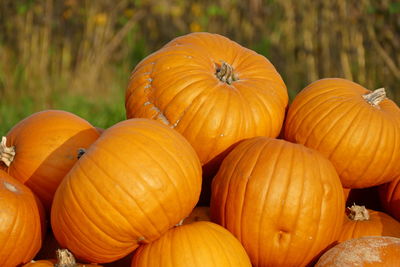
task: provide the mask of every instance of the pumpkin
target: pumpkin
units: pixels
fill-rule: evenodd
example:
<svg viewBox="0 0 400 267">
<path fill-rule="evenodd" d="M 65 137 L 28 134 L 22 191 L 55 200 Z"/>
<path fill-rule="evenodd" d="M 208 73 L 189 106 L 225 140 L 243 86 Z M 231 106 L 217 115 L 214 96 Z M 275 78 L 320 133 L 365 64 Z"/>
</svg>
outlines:
<svg viewBox="0 0 400 267">
<path fill-rule="evenodd" d="M 1 220 L 0 227 L 0 242 L 1 246 L 0 255 L 0 266 L 5 267 L 13 267 L 31 261 L 39 250 L 42 243 L 41 221 L 40 220 L 39 209 L 34 195 L 30 189 L 20 182 L 9 175 L 0 169 L 0 216 Z"/>
<path fill-rule="evenodd" d="M 55 267 L 53 266 L 62 267 L 95 267 L 93 266 L 101 267 L 100 265 L 94 264 L 86 264 L 76 263 L 75 257 L 66 249 L 59 249 L 56 251 L 57 259 L 57 260 L 53 259 L 32 261 L 24 265 L 23 267 Z"/>
<path fill-rule="evenodd" d="M 202 32 L 197 32 L 181 36 L 171 41 L 162 48 L 144 59 L 134 68 L 126 94 L 125 106 L 127 118 L 143 117 L 159 121 L 178 131 L 189 141 L 196 151 L 203 166 L 205 179 L 203 189 L 210 187 L 210 179 L 216 172 L 222 159 L 237 142 L 243 139 L 256 136 L 265 136 L 276 137 L 280 132 L 283 122 L 288 99 L 287 89 L 281 77 L 269 60 L 262 56 L 220 35 Z M 205 200 L 209 199 L 208 191 L 203 190 Z"/>
<path fill-rule="evenodd" d="M 350 266 L 377 267 L 391 267 L 400 266 L 400 238 L 381 236 L 370 236 L 366 237 L 362 237 L 348 240 L 335 246 L 323 254 L 314 267 L 345 267 Z"/>
<path fill-rule="evenodd" d="M 305 88 L 297 95 L 289 108 L 285 124 L 284 136 L 286 140 L 302 144 L 308 147 L 318 150 L 332 161 L 341 179 L 343 186 L 347 188 L 363 188 L 370 187 L 391 181 L 396 175 L 400 175 L 400 109 L 394 102 L 387 98 L 383 88 L 376 90 L 372 92 L 358 84 L 345 79 L 333 78 L 329 78 L 316 81 Z"/>
<path fill-rule="evenodd" d="M 392 181 L 388 183 L 381 185 L 378 190 L 381 203 L 385 211 L 387 212 L 399 221 L 400 221 L 400 175 Z"/>
<path fill-rule="evenodd" d="M 152 267 L 156 266 L 171 267 L 201 267 L 205 266 L 210 267 L 252 267 L 249 258 L 240 242 L 226 229 L 212 222 L 200 221 L 189 224 L 175 227 L 153 242 L 140 247 L 135 253 L 131 265 L 133 267 Z"/>
<path fill-rule="evenodd" d="M 242 142 L 225 158 L 212 184 L 212 194 L 210 211 L 211 215 L 211 220 L 223 226 L 233 233 L 241 242 L 249 255 L 254 266 L 304 266 L 308 264 L 323 250 L 337 239 L 343 222 L 344 212 L 344 196 L 343 189 L 338 176 L 331 162 L 318 152 L 301 145 L 266 137 L 255 137 Z"/>
<path fill-rule="evenodd" d="M 355 204 L 348 208 L 347 209 L 347 216 L 345 216 L 345 220 L 343 225 L 341 234 L 338 241 L 342 242 L 349 239 L 356 238 L 363 236 L 391 236 L 400 238 L 400 222 L 397 221 L 390 216 L 382 212 L 376 211 L 370 209 L 366 209 L 365 206 L 360 206 Z"/>
<path fill-rule="evenodd" d="M 196 153 L 184 137 L 169 127 L 153 120 L 145 119 L 131 119 L 119 123 L 104 131 L 97 141 L 93 143 L 62 181 L 56 192 L 51 212 L 51 224 L 55 237 L 62 247 L 68 248 L 77 258 L 87 262 L 105 263 L 115 261 L 127 255 L 137 248 L 139 244 L 148 243 L 158 238 L 162 234 L 188 216 L 198 201 L 201 188 L 201 165 Z"/>
<path fill-rule="evenodd" d="M 199 206 L 195 207 L 188 217 L 184 219 L 183 224 L 187 224 L 199 221 L 210 221 L 210 207 L 206 206 Z"/>
<path fill-rule="evenodd" d="M 95 128 L 85 120 L 69 112 L 58 110 L 46 110 L 32 114 L 15 125 L 2 140 L 0 147 L 0 164 L 7 165 L 7 172 L 12 176 L 27 185 L 39 198 L 47 211 L 50 210 L 52 199 L 58 185 L 77 160 L 77 152 L 79 148 L 86 148 L 98 138 L 99 134 Z"/>
</svg>

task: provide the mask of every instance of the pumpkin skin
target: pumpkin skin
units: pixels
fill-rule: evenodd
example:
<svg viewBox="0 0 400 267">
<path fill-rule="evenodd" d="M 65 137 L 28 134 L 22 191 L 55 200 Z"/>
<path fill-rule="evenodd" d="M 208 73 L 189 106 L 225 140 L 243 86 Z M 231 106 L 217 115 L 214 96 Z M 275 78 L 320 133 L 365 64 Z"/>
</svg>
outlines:
<svg viewBox="0 0 400 267">
<path fill-rule="evenodd" d="M 389 213 L 392 216 L 399 221 L 400 221 L 400 175 L 392 181 L 388 183 L 381 185 L 378 190 L 381 203 L 385 211 Z"/>
<path fill-rule="evenodd" d="M 208 176 L 214 175 L 222 159 L 230 148 L 239 141 L 243 139 L 260 135 L 274 137 L 278 136 L 282 127 L 285 111 L 288 101 L 287 89 L 281 77 L 272 64 L 264 57 L 220 35 L 202 32 L 197 32 L 178 37 L 167 44 L 161 49 L 142 60 L 134 69 L 126 93 L 126 110 L 127 118 L 143 117 L 157 120 L 180 132 L 192 145 L 196 151 L 204 168 L 204 172 Z M 237 79 L 229 84 L 216 76 L 222 65 L 232 67 L 234 75 Z"/>
<path fill-rule="evenodd" d="M 256 137 L 242 142 L 225 158 L 212 184 L 211 213 L 211 220 L 223 226 L 233 233 L 242 243 L 251 259 L 253 266 L 304 266 L 310 263 L 318 254 L 332 243 L 337 240 L 343 221 L 344 213 L 344 203 L 343 190 L 338 176 L 332 164 L 318 152 L 300 145 L 281 140 L 264 137 Z"/>
<path fill-rule="evenodd" d="M 373 93 L 360 85 L 345 79 L 333 78 L 328 78 L 316 81 L 305 88 L 297 95 L 289 108 L 285 124 L 284 136 L 286 140 L 292 141 L 320 151 L 332 161 L 341 179 L 343 186 L 347 188 L 363 188 L 370 187 L 391 181 L 395 176 L 400 174 L 400 137 L 400 109 L 394 102 L 384 97 L 382 90 L 377 90 Z M 365 99 L 366 95 L 377 105 L 372 105 Z M 375 101 L 372 96 L 376 97 Z"/>
<path fill-rule="evenodd" d="M 391 236 L 400 238 L 400 223 L 390 216 L 382 212 L 367 209 L 363 206 L 354 205 L 348 209 L 349 213 L 345 218 L 340 236 L 338 241 L 341 242 L 347 240 L 364 236 Z"/>
<path fill-rule="evenodd" d="M 54 234 L 61 247 L 67 248 L 79 259 L 86 262 L 106 263 L 121 259 L 137 248 L 139 244 L 151 242 L 189 215 L 199 199 L 201 187 L 201 165 L 195 152 L 186 139 L 177 132 L 158 122 L 147 119 L 132 119 L 119 123 L 104 131 L 97 141 L 88 149 L 63 180 L 56 192 L 51 213 L 51 223 Z"/>
<path fill-rule="evenodd" d="M 0 227 L 0 244 L 2 244 L 2 248 L 0 251 L 0 266 L 5 267 L 13 267 L 31 261 L 39 250 L 42 243 L 42 239 L 41 224 L 38 206 L 34 196 L 31 190 L 20 182 L 7 174 L 6 172 L 0 170 L 0 216 L 1 220 Z"/>
<path fill-rule="evenodd" d="M 58 110 L 46 110 L 33 114 L 19 122 L 11 129 L 7 135 L 7 147 L 15 146 L 16 155 L 7 170 L 9 174 L 22 182 L 30 188 L 38 197 L 47 211 L 50 211 L 52 200 L 57 187 L 63 178 L 77 160 L 77 152 L 79 148 L 87 148 L 98 138 L 99 134 L 95 128 L 85 120 L 69 112 Z"/>
<path fill-rule="evenodd" d="M 152 267 L 156 266 L 171 267 L 201 267 L 205 266 L 210 267 L 251 267 L 250 260 L 243 247 L 237 239 L 226 229 L 212 222 L 200 221 L 189 224 L 176 227 L 171 229 L 157 240 L 149 244 L 142 246 L 136 251 L 132 260 L 131 267 Z"/>
<path fill-rule="evenodd" d="M 371 236 L 367 237 L 362 237 L 345 241 L 345 242 L 339 244 L 324 253 L 318 261 L 315 267 L 343 267 L 350 266 L 377 267 L 391 267 L 400 266 L 400 240 L 399 238 L 383 236 Z"/>
</svg>

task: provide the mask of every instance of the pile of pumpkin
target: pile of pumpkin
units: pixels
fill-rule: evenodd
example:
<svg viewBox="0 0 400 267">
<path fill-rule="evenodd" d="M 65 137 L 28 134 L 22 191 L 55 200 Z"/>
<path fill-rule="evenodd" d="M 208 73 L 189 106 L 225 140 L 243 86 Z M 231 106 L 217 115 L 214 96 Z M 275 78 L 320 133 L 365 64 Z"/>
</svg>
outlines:
<svg viewBox="0 0 400 267">
<path fill-rule="evenodd" d="M 400 108 L 386 96 L 384 89 L 370 91 L 351 81 L 337 78 L 329 78 L 315 81 L 300 92 L 288 107 L 287 87 L 276 69 L 266 58 L 220 35 L 207 33 L 192 33 L 175 39 L 140 62 L 133 71 L 126 93 L 126 109 L 127 119 L 105 130 L 97 128 L 72 113 L 56 110 L 47 110 L 33 114 L 16 124 L 1 141 L 0 199 L 1 212 L 0 235 L 0 266 L 53 266 L 56 260 L 41 260 L 46 257 L 54 258 L 57 249 L 58 266 L 75 266 L 75 261 L 112 266 L 154 267 L 159 266 L 238 266 L 360 266 L 364 263 L 376 266 L 400 266 Z M 375 211 L 359 205 L 346 206 L 349 192 L 371 188 L 360 199 L 376 203 L 381 209 Z"/>
</svg>

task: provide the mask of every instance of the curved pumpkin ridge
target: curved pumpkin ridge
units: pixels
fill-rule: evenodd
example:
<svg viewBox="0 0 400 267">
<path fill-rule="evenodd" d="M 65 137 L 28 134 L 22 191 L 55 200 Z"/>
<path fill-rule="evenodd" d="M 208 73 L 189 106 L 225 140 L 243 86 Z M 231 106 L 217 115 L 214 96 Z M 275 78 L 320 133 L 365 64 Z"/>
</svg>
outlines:
<svg viewBox="0 0 400 267">
<path fill-rule="evenodd" d="M 264 57 L 224 37 L 214 34 L 196 33 L 174 39 L 162 48 L 139 63 L 134 69 L 126 95 L 126 102 L 127 118 L 144 117 L 162 121 L 184 135 L 194 147 L 198 154 L 203 165 L 207 164 L 239 140 L 257 135 L 277 136 L 283 123 L 283 116 L 288 100 L 285 84 L 271 63 Z M 220 81 L 214 74 L 222 61 L 231 65 L 239 79 L 230 85 Z M 263 88 L 264 97 L 256 96 L 257 89 L 252 93 L 246 92 L 254 84 Z M 249 105 L 243 105 L 243 94 L 250 96 L 254 102 L 250 111 Z M 226 124 L 233 124 L 234 118 L 236 127 L 227 127 Z M 216 119 L 208 121 L 203 119 L 208 116 Z M 193 121 L 203 122 L 202 126 L 196 125 Z M 220 123 L 216 123 L 217 117 L 221 118 Z M 210 102 L 216 103 L 209 109 Z M 206 36 L 208 40 L 200 40 Z M 273 77 L 262 79 L 268 75 Z M 146 80 L 152 82 L 146 85 Z M 226 92 L 230 96 L 223 96 Z M 254 77 L 245 77 L 252 74 Z M 244 93 L 237 90 L 246 90 Z M 218 44 L 224 44 L 220 48 Z M 235 112 L 241 108 L 241 112 Z M 228 109 L 228 105 L 233 105 Z"/>
<path fill-rule="evenodd" d="M 195 222 L 190 224 L 179 226 L 169 230 L 161 237 L 157 240 L 149 244 L 140 247 L 136 252 L 132 261 L 132 267 L 144 267 L 161 266 L 166 267 L 189 266 L 195 266 L 236 267 L 250 266 L 250 261 L 245 251 L 239 241 L 227 230 L 220 226 L 210 222 Z"/>
<path fill-rule="evenodd" d="M 375 176 L 375 182 L 379 183 L 380 178 L 383 183 L 397 167 L 395 158 L 400 144 L 398 140 L 400 135 L 398 127 L 393 127 L 397 122 L 396 118 L 389 116 L 400 113 L 395 110 L 394 103 L 386 99 L 379 104 L 382 108 L 382 112 L 364 100 L 363 96 L 371 92 L 358 84 L 341 79 L 323 79 L 311 84 L 299 93 L 289 110 L 285 127 L 285 139 L 298 142 L 320 151 L 332 160 L 346 187 L 360 187 L 361 185 L 357 178 L 369 173 L 371 182 Z M 360 158 L 355 156 L 362 154 L 369 162 L 361 163 L 353 160 L 341 161 L 344 153 L 350 158 Z M 349 142 L 355 147 L 362 148 L 349 150 Z M 388 162 L 381 168 L 376 167 L 383 162 Z M 366 128 L 376 129 L 368 132 Z M 388 139 L 392 140 L 389 147 Z M 387 143 L 387 148 L 383 146 Z"/>
<path fill-rule="evenodd" d="M 225 159 L 218 173 L 213 182 L 213 195 L 211 203 L 212 219 L 216 221 L 234 233 L 246 248 L 254 265 L 261 266 L 274 264 L 288 266 L 292 264 L 308 264 L 310 260 L 333 241 L 339 233 L 340 226 L 342 222 L 341 218 L 333 214 L 338 214 L 343 204 L 343 192 L 340 192 L 341 186 L 335 170 L 331 163 L 320 154 L 301 145 L 291 144 L 284 141 L 269 139 L 265 137 L 260 137 L 247 140 L 237 146 Z M 339 229 L 327 233 L 327 226 L 320 223 L 322 219 L 326 221 L 334 221 L 331 226 Z M 308 172 L 312 179 L 290 179 L 298 174 Z M 314 204 L 321 207 L 305 212 L 300 212 L 300 207 L 314 206 Z M 313 188 L 314 195 L 306 194 L 301 188 Z M 268 238 L 254 233 L 260 233 L 257 226 L 262 228 Z M 321 168 L 305 169 L 305 166 L 312 166 L 317 164 Z M 303 254 L 296 253 L 299 246 L 303 247 Z M 321 187 L 314 186 L 317 181 L 321 181 Z M 283 203 L 277 201 L 281 199 L 287 199 Z M 261 176 L 265 182 L 261 185 Z M 252 179 L 246 179 L 249 175 Z M 307 233 L 303 233 L 305 228 Z"/>
<path fill-rule="evenodd" d="M 168 229 L 190 213 L 188 203 L 196 203 L 200 192 L 201 172 L 200 165 L 194 151 L 183 137 L 174 131 L 156 122 L 143 119 L 136 119 L 123 122 L 105 131 L 102 135 L 87 151 L 64 180 L 57 193 L 52 214 L 52 225 L 57 239 L 63 246 L 67 246 L 77 257 L 93 262 L 108 262 L 124 256 L 136 248 L 139 243 L 146 243 L 155 239 Z M 152 212 L 157 213 L 150 216 L 148 208 L 144 204 L 151 205 Z M 83 193 L 83 188 L 89 190 L 93 194 Z M 69 210 L 74 210 L 75 214 L 71 216 Z M 164 160 L 158 163 L 161 154 Z M 63 221 L 63 225 L 58 226 L 58 221 Z M 168 147 L 169 151 L 163 146 Z"/>
</svg>

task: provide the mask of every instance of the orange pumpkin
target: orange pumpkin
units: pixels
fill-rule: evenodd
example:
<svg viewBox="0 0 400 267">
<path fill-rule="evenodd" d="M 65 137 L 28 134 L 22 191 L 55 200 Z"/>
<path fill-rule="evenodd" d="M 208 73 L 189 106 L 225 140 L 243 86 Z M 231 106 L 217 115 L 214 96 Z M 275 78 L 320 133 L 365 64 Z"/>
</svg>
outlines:
<svg viewBox="0 0 400 267">
<path fill-rule="evenodd" d="M 364 237 L 348 240 L 335 246 L 323 254 L 314 267 L 343 267 L 350 266 L 377 267 L 391 267 L 400 266 L 400 238 L 381 236 L 371 236 L 367 237 Z"/>
<path fill-rule="evenodd" d="M 298 143 L 317 150 L 321 152 L 332 161 L 340 177 L 344 187 L 349 188 L 361 188 L 370 187 L 388 182 L 400 173 L 400 111 L 399 107 L 392 101 L 386 98 L 384 89 L 379 89 L 372 92 L 358 84 L 344 79 L 334 78 L 328 78 L 314 82 L 301 91 L 295 98 L 288 111 L 285 126 L 285 139 Z"/>
<path fill-rule="evenodd" d="M 176 227 L 170 230 L 157 240 L 151 243 L 140 247 L 136 252 L 133 258 L 131 267 L 152 267 L 156 266 L 171 267 L 201 267 L 205 266 L 210 267 L 252 267 L 249 258 L 240 242 L 226 229 L 214 223 L 202 221 Z"/>
<path fill-rule="evenodd" d="M 318 254 L 338 238 L 343 221 L 344 213 L 344 201 L 342 185 L 332 163 L 318 152 L 300 145 L 281 140 L 264 137 L 257 137 L 242 142 L 225 158 L 212 184 L 211 213 L 211 219 L 229 230 L 241 241 L 250 257 L 254 266 L 303 266 L 310 263 Z"/>
<path fill-rule="evenodd" d="M 342 242 L 346 240 L 360 237 L 365 236 L 391 236 L 400 238 L 400 223 L 388 215 L 382 212 L 367 209 L 363 206 L 353 205 L 347 209 L 347 216 L 345 216 L 345 220 L 343 225 L 341 234 L 338 241 Z"/>
<path fill-rule="evenodd" d="M 58 249 L 56 252 L 57 256 L 57 260 L 53 259 L 32 261 L 24 265 L 23 267 L 55 267 L 53 266 L 62 267 L 101 267 L 101 265 L 93 264 L 86 264 L 76 263 L 75 257 L 66 249 Z"/>
<path fill-rule="evenodd" d="M 1 220 L 0 227 L 0 242 L 1 246 L 0 255 L 0 266 L 5 267 L 13 267 L 31 261 L 39 250 L 42 243 L 42 231 L 39 211 L 35 197 L 30 189 L 17 180 L 0 170 L 0 216 Z"/>
<path fill-rule="evenodd" d="M 379 192 L 380 200 L 385 211 L 387 212 L 399 221 L 400 221 L 400 175 L 391 182 L 390 182 L 380 186 L 378 190 Z"/>
<path fill-rule="evenodd" d="M 156 121 L 147 119 L 132 119 L 119 123 L 104 131 L 100 137 L 85 153 L 66 176 L 56 192 L 51 212 L 51 223 L 54 234 L 61 246 L 67 248 L 79 259 L 89 262 L 105 263 L 115 261 L 125 256 L 137 248 L 139 244 L 151 242 L 190 214 L 198 200 L 201 188 L 201 165 L 195 152 L 188 142 L 179 133 Z"/>
<path fill-rule="evenodd" d="M 167 44 L 161 49 L 142 60 L 134 69 L 126 93 L 126 113 L 128 118 L 142 117 L 157 120 L 180 132 L 192 145 L 196 151 L 204 168 L 205 175 L 210 177 L 214 175 L 222 159 L 230 148 L 239 141 L 243 139 L 260 135 L 274 137 L 278 136 L 282 126 L 288 99 L 287 89 L 281 77 L 272 64 L 264 57 L 220 35 L 202 32 L 197 32 L 178 37 Z"/>
<path fill-rule="evenodd" d="M 25 184 L 38 196 L 45 208 L 49 211 L 53 197 L 57 187 L 64 176 L 71 168 L 77 160 L 77 152 L 79 148 L 86 148 L 98 138 L 99 134 L 96 129 L 85 120 L 69 112 L 57 110 L 47 110 L 41 112 L 35 113 L 21 121 L 12 128 L 2 142 L 0 148 L 0 153 L 1 159 L 7 167 L 7 172 L 11 175 Z"/>
</svg>

